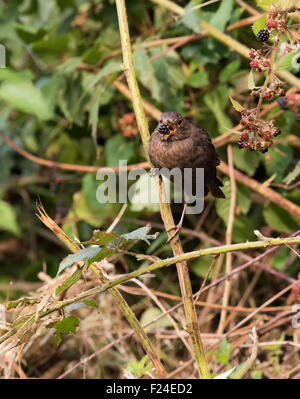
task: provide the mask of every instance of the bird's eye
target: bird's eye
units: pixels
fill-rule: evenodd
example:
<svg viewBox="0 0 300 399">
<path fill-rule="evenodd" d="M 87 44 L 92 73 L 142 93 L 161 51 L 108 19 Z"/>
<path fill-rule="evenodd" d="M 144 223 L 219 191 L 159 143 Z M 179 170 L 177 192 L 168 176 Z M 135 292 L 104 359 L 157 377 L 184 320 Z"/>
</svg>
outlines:
<svg viewBox="0 0 300 399">
<path fill-rule="evenodd" d="M 181 125 L 182 121 L 183 120 L 179 120 L 178 123 L 178 125 Z"/>
</svg>

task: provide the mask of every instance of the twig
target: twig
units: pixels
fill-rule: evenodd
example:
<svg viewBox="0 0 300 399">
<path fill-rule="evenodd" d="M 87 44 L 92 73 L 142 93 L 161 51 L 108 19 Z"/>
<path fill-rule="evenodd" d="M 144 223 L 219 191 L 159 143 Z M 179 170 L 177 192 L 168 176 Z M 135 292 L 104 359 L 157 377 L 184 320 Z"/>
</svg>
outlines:
<svg viewBox="0 0 300 399">
<path fill-rule="evenodd" d="M 230 245 L 232 241 L 232 234 L 234 222 L 235 209 L 236 203 L 236 197 L 237 193 L 234 172 L 233 160 L 232 151 L 232 146 L 228 144 L 227 149 L 227 153 L 229 169 L 230 181 L 231 188 L 230 205 L 227 228 L 226 231 L 226 244 Z M 229 302 L 230 291 L 231 287 L 231 280 L 226 280 L 224 289 L 223 300 L 222 302 L 223 306 L 227 306 Z M 221 313 L 218 331 L 219 334 L 223 334 L 227 312 L 224 308 Z M 226 255 L 226 274 L 230 273 L 232 270 L 232 254 L 231 252 Z"/>
<path fill-rule="evenodd" d="M 251 353 L 250 357 L 248 358 L 246 362 L 238 373 L 237 373 L 231 378 L 236 379 L 241 379 L 250 368 L 255 361 L 257 356 L 258 350 L 258 338 L 257 333 L 255 327 L 252 330 L 252 335 L 250 335 L 250 337 L 252 340 L 253 341 Z"/>
</svg>

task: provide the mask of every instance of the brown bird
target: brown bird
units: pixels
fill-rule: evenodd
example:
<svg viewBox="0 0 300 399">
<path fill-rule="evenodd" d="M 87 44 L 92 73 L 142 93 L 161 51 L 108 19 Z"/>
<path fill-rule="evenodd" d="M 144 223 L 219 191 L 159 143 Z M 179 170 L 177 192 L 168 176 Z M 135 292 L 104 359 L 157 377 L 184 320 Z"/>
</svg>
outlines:
<svg viewBox="0 0 300 399">
<path fill-rule="evenodd" d="M 219 187 L 223 185 L 216 175 L 216 167 L 220 162 L 210 138 L 208 134 L 205 130 L 186 119 L 176 112 L 166 112 L 161 115 L 159 123 L 149 139 L 149 155 L 154 167 L 159 169 L 164 168 L 171 169 L 179 167 L 183 174 L 184 168 L 192 168 L 192 194 L 196 196 L 196 187 L 197 183 L 196 168 L 204 168 L 204 197 L 210 192 L 215 198 L 225 198 L 224 194 Z M 185 205 L 182 217 L 177 229 L 176 235 L 182 226 L 183 218 L 186 206 Z M 184 188 L 184 180 L 182 186 Z"/>
</svg>

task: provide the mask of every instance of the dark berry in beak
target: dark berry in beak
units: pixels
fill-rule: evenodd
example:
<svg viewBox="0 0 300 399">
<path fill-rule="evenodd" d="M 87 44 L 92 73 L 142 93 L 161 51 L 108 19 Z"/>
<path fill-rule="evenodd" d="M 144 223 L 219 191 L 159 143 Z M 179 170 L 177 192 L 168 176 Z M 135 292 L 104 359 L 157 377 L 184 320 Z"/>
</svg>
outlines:
<svg viewBox="0 0 300 399">
<path fill-rule="evenodd" d="M 273 135 L 275 136 L 273 137 L 275 137 L 281 134 L 281 130 L 278 129 Z"/>
<path fill-rule="evenodd" d="M 239 148 L 242 149 L 244 146 L 242 142 L 242 141 L 239 140 L 238 143 L 237 143 Z"/>
<path fill-rule="evenodd" d="M 168 134 L 170 133 L 170 129 L 168 125 L 164 123 L 159 123 L 157 130 L 160 131 L 158 132 L 162 134 L 166 135 L 164 134 Z"/>
</svg>

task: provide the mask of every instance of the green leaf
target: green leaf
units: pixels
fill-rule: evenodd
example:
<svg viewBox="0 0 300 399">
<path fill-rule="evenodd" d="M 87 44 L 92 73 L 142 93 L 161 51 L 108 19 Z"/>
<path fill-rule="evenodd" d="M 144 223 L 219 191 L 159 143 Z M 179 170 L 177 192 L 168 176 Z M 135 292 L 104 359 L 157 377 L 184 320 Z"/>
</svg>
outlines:
<svg viewBox="0 0 300 399">
<path fill-rule="evenodd" d="M 204 86 L 208 84 L 209 84 L 208 76 L 206 72 L 204 71 L 202 72 L 197 72 L 190 77 L 187 81 L 187 84 L 195 88 L 203 87 Z"/>
<path fill-rule="evenodd" d="M 115 250 L 105 249 L 107 248 L 102 248 L 100 252 L 95 256 L 89 259 L 87 262 L 88 267 L 94 262 L 99 262 L 109 256 L 110 256 L 115 253 Z"/>
<path fill-rule="evenodd" d="M 93 234 L 90 240 L 85 242 L 82 242 L 82 244 L 90 244 L 101 245 L 105 245 L 113 240 L 117 235 L 117 234 L 113 232 L 108 232 L 99 230 L 95 230 L 94 229 Z"/>
<path fill-rule="evenodd" d="M 234 165 L 245 173 L 250 176 L 253 176 L 260 162 L 260 158 L 258 154 L 256 152 L 252 152 L 241 149 L 239 149 L 237 145 L 233 145 L 233 157 Z"/>
<path fill-rule="evenodd" d="M 280 232 L 289 233 L 298 229 L 300 225 L 300 220 L 295 218 L 289 213 L 275 204 L 271 203 L 264 211 L 263 214 L 267 224 L 271 227 L 276 231 Z"/>
<path fill-rule="evenodd" d="M 93 300 L 84 300 L 84 301 L 71 304 L 70 305 L 66 307 L 66 311 L 69 312 L 70 312 L 77 309 L 82 308 L 91 307 L 98 308 L 98 304 Z"/>
<path fill-rule="evenodd" d="M 299 175 L 300 177 L 300 162 L 298 162 L 298 163 L 294 169 L 283 179 L 283 182 L 288 185 L 294 181 Z"/>
<path fill-rule="evenodd" d="M 18 298 L 20 299 L 10 302 L 7 306 L 7 310 L 9 310 L 15 308 L 19 305 L 23 306 L 27 304 L 32 302 L 31 298 L 27 297 L 22 297 L 24 298 Z"/>
<path fill-rule="evenodd" d="M 291 147 L 287 145 L 279 144 L 275 148 L 270 148 L 267 158 L 263 158 L 268 175 L 271 176 L 276 173 L 276 179 L 275 177 L 274 182 L 280 183 L 282 180 L 286 170 L 290 164 L 293 160 L 293 151 Z"/>
<path fill-rule="evenodd" d="M 149 240 L 153 240 L 156 239 L 156 234 L 152 235 L 147 234 L 149 230 L 149 228 L 148 226 L 144 226 L 144 227 L 139 228 L 129 233 L 123 234 L 120 237 L 124 240 L 142 240 L 146 242 L 150 245 L 150 244 Z"/>
<path fill-rule="evenodd" d="M 218 123 L 219 131 L 221 133 L 223 133 L 227 131 L 227 129 L 232 127 L 232 123 L 231 120 L 225 112 L 224 109 L 222 94 L 219 90 L 213 90 L 213 91 L 206 93 L 204 97 L 204 101 L 205 103 L 210 109 L 214 115 Z"/>
<path fill-rule="evenodd" d="M 159 308 L 155 307 L 152 307 L 143 312 L 143 313 L 140 320 L 141 325 L 144 325 L 151 321 L 157 317 L 162 314 L 162 312 Z M 162 328 L 171 327 L 172 325 L 170 321 L 167 317 L 164 317 L 152 324 L 145 328 L 145 331 L 154 330 L 157 328 Z"/>
<path fill-rule="evenodd" d="M 0 90 L 0 97 L 10 106 L 14 109 L 21 111 L 25 113 L 32 114 L 36 116 L 42 120 L 46 120 L 51 119 L 53 115 L 49 106 L 44 98 L 42 94 L 31 82 L 27 81 L 18 81 L 14 82 L 6 82 L 2 83 Z"/>
<path fill-rule="evenodd" d="M 253 71 L 252 68 L 248 76 L 248 88 L 249 90 L 253 90 L 255 88 L 255 84 L 253 75 Z"/>
<path fill-rule="evenodd" d="M 60 262 L 59 268 L 57 274 L 57 276 L 62 273 L 65 268 L 70 266 L 77 262 L 84 261 L 94 257 L 100 252 L 101 248 L 99 247 L 89 247 L 81 250 L 73 254 L 68 255 L 62 262 Z"/>
<path fill-rule="evenodd" d="M 230 96 L 229 97 L 233 106 L 236 111 L 240 112 L 242 111 L 244 107 L 241 105 L 235 100 Z"/>
<path fill-rule="evenodd" d="M 220 31 L 223 32 L 227 23 L 231 19 L 234 2 L 233 0 L 224 0 L 220 2 L 220 5 L 218 9 L 214 14 L 209 23 Z"/>
<path fill-rule="evenodd" d="M 249 188 L 241 184 L 237 183 L 237 205 L 240 209 L 242 213 L 246 215 L 249 211 L 251 206 L 251 201 L 250 194 L 251 192 Z"/>
<path fill-rule="evenodd" d="M 194 9 L 192 8 L 198 5 L 198 1 L 194 0 L 191 0 L 185 8 L 185 13 L 181 19 L 179 21 L 185 25 L 188 29 L 192 29 L 193 31 L 197 33 L 201 33 L 201 22 L 200 24 L 201 18 L 201 11 L 198 9 L 191 10 Z"/>
<path fill-rule="evenodd" d="M 257 36 L 258 32 L 260 29 L 264 29 L 266 26 L 266 24 L 267 14 L 263 14 L 253 25 L 252 28 L 254 35 Z"/>
<path fill-rule="evenodd" d="M 29 24 L 23 25 L 15 22 L 14 26 L 17 33 L 20 38 L 26 43 L 31 43 L 42 38 L 48 32 L 43 28 L 32 25 L 27 25 Z"/>
<path fill-rule="evenodd" d="M 61 321 L 59 321 L 52 323 L 47 326 L 47 328 L 56 328 L 56 333 L 55 331 L 57 342 L 57 346 L 61 343 L 62 339 L 62 334 L 67 334 L 71 333 L 75 334 L 77 328 L 79 324 L 79 320 L 74 316 L 72 315 L 65 318 Z"/>
<path fill-rule="evenodd" d="M 62 285 L 56 288 L 55 294 L 58 295 L 62 292 L 66 290 L 73 285 L 80 279 L 82 274 L 83 268 L 80 268 L 77 270 L 68 278 L 66 280 Z"/>
<path fill-rule="evenodd" d="M 126 160 L 129 162 L 134 155 L 134 143 L 125 139 L 122 134 L 117 134 L 112 137 L 106 141 L 105 146 L 105 153 L 107 162 L 107 166 L 119 166 L 119 160 Z"/>
<path fill-rule="evenodd" d="M 276 66 L 276 71 L 287 69 L 292 66 L 293 62 L 293 60 L 298 58 L 300 55 L 300 51 L 294 51 L 292 52 L 291 52 L 281 58 L 280 59 Z"/>
<path fill-rule="evenodd" d="M 159 88 L 154 72 L 154 68 L 148 56 L 147 51 L 139 44 L 133 54 L 133 59 L 134 65 L 138 78 L 144 86 L 150 90 L 152 96 L 155 100 L 160 101 Z"/>
<path fill-rule="evenodd" d="M 288 247 L 284 246 L 283 246 L 274 254 L 273 259 L 274 267 L 278 270 L 283 271 L 283 269 L 287 261 L 290 250 Z"/>
<path fill-rule="evenodd" d="M 18 236 L 21 234 L 20 228 L 19 227 L 17 223 L 15 211 L 14 210 L 10 204 L 2 200 L 0 200 L 0 229 L 3 229 L 12 233 Z"/>
<path fill-rule="evenodd" d="M 220 72 L 219 77 L 219 81 L 221 82 L 225 82 L 238 70 L 239 70 L 241 63 L 240 59 L 237 59 L 226 65 L 226 67 Z"/>
</svg>

